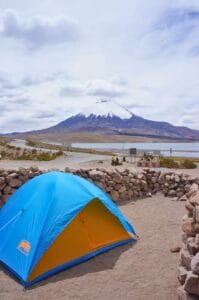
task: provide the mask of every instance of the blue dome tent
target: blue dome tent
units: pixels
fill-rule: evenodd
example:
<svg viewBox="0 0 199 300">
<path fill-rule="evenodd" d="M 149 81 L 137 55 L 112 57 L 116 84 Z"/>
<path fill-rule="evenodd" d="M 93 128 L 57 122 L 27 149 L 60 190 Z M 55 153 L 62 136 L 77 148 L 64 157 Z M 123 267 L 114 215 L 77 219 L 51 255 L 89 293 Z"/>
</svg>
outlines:
<svg viewBox="0 0 199 300">
<path fill-rule="evenodd" d="M 0 211 L 0 260 L 20 281 L 25 286 L 29 286 L 39 281 L 64 269 L 84 261 L 96 255 L 115 247 L 136 240 L 136 234 L 133 228 L 128 222 L 117 207 L 112 201 L 103 191 L 93 184 L 81 177 L 70 174 L 59 172 L 51 172 L 36 177 L 19 188 L 10 198 Z"/>
</svg>

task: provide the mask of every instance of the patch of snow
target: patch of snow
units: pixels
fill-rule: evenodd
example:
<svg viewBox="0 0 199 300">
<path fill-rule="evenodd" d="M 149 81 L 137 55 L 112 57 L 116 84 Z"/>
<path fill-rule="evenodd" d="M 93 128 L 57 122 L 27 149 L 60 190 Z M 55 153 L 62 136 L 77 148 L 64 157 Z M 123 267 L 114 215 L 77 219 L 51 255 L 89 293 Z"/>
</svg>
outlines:
<svg viewBox="0 0 199 300">
<path fill-rule="evenodd" d="M 88 106 L 82 107 L 81 112 L 81 114 L 87 117 L 92 114 L 97 116 L 101 116 L 110 117 L 117 116 L 121 118 L 122 119 L 127 119 L 131 117 L 132 117 L 133 113 L 121 105 L 117 103 L 118 102 L 111 100 L 101 99 L 96 102 L 91 104 L 91 102 Z"/>
</svg>

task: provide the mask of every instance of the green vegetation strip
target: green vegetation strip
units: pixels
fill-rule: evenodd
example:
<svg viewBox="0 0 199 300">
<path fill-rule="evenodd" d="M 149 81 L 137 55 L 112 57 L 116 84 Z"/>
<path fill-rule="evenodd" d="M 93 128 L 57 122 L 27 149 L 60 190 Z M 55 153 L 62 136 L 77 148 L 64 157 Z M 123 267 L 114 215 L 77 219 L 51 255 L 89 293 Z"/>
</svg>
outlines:
<svg viewBox="0 0 199 300">
<path fill-rule="evenodd" d="M 179 158 L 171 157 L 173 158 L 167 157 L 165 157 L 160 159 L 160 167 L 166 168 L 179 169 L 193 169 L 197 168 L 197 166 L 195 162 L 195 158 L 194 160 L 186 158 Z M 196 159 L 197 161 L 198 163 L 198 159 Z"/>
</svg>

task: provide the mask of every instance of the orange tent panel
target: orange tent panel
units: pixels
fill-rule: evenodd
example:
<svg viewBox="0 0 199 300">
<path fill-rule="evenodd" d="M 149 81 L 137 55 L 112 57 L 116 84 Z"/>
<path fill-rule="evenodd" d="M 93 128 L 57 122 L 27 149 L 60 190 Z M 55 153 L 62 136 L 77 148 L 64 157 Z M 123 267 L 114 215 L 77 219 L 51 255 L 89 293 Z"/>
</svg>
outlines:
<svg viewBox="0 0 199 300">
<path fill-rule="evenodd" d="M 89 253 L 97 249 L 115 242 L 131 238 L 131 236 L 124 228 L 118 219 L 111 213 L 108 210 L 98 199 L 95 199 L 87 205 L 84 208 L 67 226 L 63 231 L 54 241 L 49 248 L 44 254 L 32 271 L 28 279 L 29 282 L 48 271 Z"/>
</svg>

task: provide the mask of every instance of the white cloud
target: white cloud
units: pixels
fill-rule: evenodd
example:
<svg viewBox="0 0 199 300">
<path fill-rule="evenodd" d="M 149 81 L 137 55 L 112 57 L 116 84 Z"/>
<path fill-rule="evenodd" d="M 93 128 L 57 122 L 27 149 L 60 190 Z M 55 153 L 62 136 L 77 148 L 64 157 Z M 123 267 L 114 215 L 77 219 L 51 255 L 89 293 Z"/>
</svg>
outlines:
<svg viewBox="0 0 199 300">
<path fill-rule="evenodd" d="M 1 35 L 7 38 L 11 38 L 22 41 L 27 47 L 38 48 L 47 45 L 57 44 L 69 42 L 73 41 L 77 39 L 79 34 L 79 29 L 77 23 L 73 20 L 63 15 L 57 16 L 53 18 L 46 17 L 42 16 L 33 16 L 30 18 L 23 18 L 14 11 L 10 10 L 5 10 L 1 17 L 1 24 L 0 31 Z"/>
<path fill-rule="evenodd" d="M 75 97 L 90 96 L 114 98 L 120 98 L 126 95 L 127 94 L 126 81 L 123 80 L 119 78 L 114 78 L 109 80 L 101 79 L 95 79 L 87 81 L 82 84 L 78 82 L 70 82 L 70 81 L 65 84 L 65 87 L 62 87 L 60 91 L 60 96 L 63 97 Z"/>
<path fill-rule="evenodd" d="M 199 87 L 198 83 L 199 73 L 199 46 L 198 42 L 199 28 L 199 0 L 156 0 L 150 1 L 150 6 L 147 0 L 102 1 L 90 0 L 81 0 L 71 1 L 59 0 L 59 5 L 54 1 L 48 0 L 42 1 L 36 0 L 29 5 L 27 1 L 16 5 L 16 1 L 8 0 L 1 5 L 0 18 L 0 37 L 1 47 L 0 58 L 1 62 L 0 71 L 0 107 L 1 111 L 0 126 L 0 132 L 15 131 L 15 127 L 21 130 L 36 129 L 50 126 L 72 115 L 82 111 L 87 113 L 97 111 L 101 113 L 102 104 L 95 103 L 101 100 L 116 102 L 126 107 L 136 114 L 150 119 L 167 121 L 177 125 L 189 126 L 193 128 L 199 129 L 198 109 Z M 38 51 L 25 51 L 21 44 L 27 49 L 34 49 Z"/>
<path fill-rule="evenodd" d="M 120 84 L 116 84 L 112 82 L 109 82 L 105 80 L 96 79 L 98 80 L 92 80 L 87 83 L 87 94 L 90 95 L 100 97 L 107 97 L 114 98 L 123 97 L 125 94 L 126 96 L 126 90 Z"/>
</svg>

